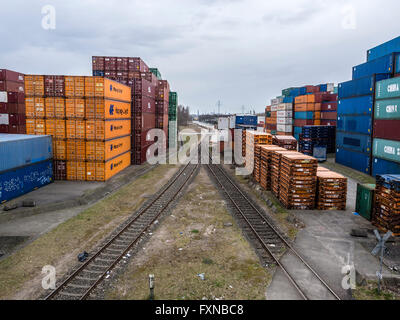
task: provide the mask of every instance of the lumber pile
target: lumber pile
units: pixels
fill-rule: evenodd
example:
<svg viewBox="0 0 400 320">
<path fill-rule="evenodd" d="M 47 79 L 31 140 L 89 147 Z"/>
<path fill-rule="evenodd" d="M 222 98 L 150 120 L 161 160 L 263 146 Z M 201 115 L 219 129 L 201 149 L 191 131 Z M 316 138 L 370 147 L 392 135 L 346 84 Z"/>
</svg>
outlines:
<svg viewBox="0 0 400 320">
<path fill-rule="evenodd" d="M 292 136 L 274 136 L 273 140 L 273 144 L 280 147 L 287 149 L 285 150 L 297 151 L 297 140 Z"/>
<path fill-rule="evenodd" d="M 317 175 L 318 181 L 318 187 L 317 206 L 318 210 L 346 210 L 347 188 L 347 178 L 335 172 L 325 169 L 318 169 Z"/>
<path fill-rule="evenodd" d="M 274 195 L 279 199 L 280 185 L 279 180 L 280 182 L 281 170 L 281 163 L 282 157 L 283 155 L 294 154 L 299 154 L 298 152 L 292 151 L 284 150 L 286 151 L 275 151 L 272 153 L 271 160 L 271 190 Z"/>
<path fill-rule="evenodd" d="M 261 153 L 261 159 L 260 180 L 260 184 L 263 189 L 267 191 L 271 191 L 271 170 L 272 153 L 275 151 L 285 151 L 285 149 L 277 146 L 271 145 L 264 145 L 260 147 Z"/>
</svg>

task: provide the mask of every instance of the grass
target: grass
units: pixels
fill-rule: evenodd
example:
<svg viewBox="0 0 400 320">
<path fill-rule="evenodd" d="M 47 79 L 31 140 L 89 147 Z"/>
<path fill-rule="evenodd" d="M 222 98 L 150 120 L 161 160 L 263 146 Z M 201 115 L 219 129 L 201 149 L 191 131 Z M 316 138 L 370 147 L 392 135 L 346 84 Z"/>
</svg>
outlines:
<svg viewBox="0 0 400 320">
<path fill-rule="evenodd" d="M 400 300 L 400 296 L 384 288 L 383 289 L 379 294 L 378 290 L 377 286 L 378 286 L 377 282 L 371 281 L 369 281 L 366 287 L 359 287 L 355 290 L 353 292 L 353 297 L 357 300 Z"/>
<path fill-rule="evenodd" d="M 234 219 L 227 211 L 223 201 L 203 170 L 201 175 L 196 178 L 194 186 L 182 199 L 172 215 L 168 217 L 154 234 L 152 240 L 140 256 L 136 256 L 130 263 L 126 271 L 106 294 L 106 299 L 127 299 L 140 300 L 148 298 L 148 274 L 153 273 L 156 279 L 156 286 L 155 291 L 156 299 L 177 300 L 200 300 L 204 298 L 211 299 L 265 299 L 265 291 L 271 278 L 269 272 L 260 265 L 259 260 L 251 246 L 243 236 Z M 198 275 L 204 273 L 206 279 L 202 280 Z M 227 223 L 232 223 L 233 227 L 223 227 Z M 195 229 L 199 233 L 192 233 Z"/>
<path fill-rule="evenodd" d="M 72 218 L 66 221 L 9 257 L 0 262 L 0 299 L 10 299 L 29 282 L 33 286 L 32 280 L 41 276 L 42 266 L 51 265 L 57 267 L 57 276 L 76 263 L 76 257 L 78 253 L 84 250 L 88 251 L 115 228 L 119 224 L 130 215 L 144 202 L 143 193 L 155 193 L 158 188 L 157 183 L 173 166 L 159 166 L 135 181 L 125 186 L 113 194 Z M 41 288 L 39 280 L 36 290 Z M 63 260 L 67 257 L 67 264 Z"/>
</svg>

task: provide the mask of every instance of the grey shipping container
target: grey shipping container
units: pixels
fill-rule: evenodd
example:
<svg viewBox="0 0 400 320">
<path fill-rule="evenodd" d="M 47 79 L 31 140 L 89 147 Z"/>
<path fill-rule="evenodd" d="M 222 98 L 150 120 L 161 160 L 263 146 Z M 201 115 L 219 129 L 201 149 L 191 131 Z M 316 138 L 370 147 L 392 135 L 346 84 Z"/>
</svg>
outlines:
<svg viewBox="0 0 400 320">
<path fill-rule="evenodd" d="M 44 161 L 52 158 L 52 140 L 51 136 L 18 135 L 16 134 L 0 134 L 0 172 Z"/>
</svg>

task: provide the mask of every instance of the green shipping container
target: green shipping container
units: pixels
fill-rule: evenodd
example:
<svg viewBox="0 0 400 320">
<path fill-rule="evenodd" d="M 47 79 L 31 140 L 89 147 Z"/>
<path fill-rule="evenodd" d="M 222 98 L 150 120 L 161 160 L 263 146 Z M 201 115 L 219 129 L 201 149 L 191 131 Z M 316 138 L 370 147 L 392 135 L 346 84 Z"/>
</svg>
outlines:
<svg viewBox="0 0 400 320">
<path fill-rule="evenodd" d="M 380 158 L 395 162 L 400 163 L 400 142 L 396 141 L 387 140 L 381 139 L 374 139 L 373 144 L 373 153 L 374 157 Z"/>
<path fill-rule="evenodd" d="M 149 68 L 150 72 L 151 72 L 160 80 L 162 80 L 162 78 L 161 74 L 158 69 L 159 68 Z"/>
<path fill-rule="evenodd" d="M 400 99 L 386 99 L 384 100 L 377 100 L 375 104 L 375 119 L 379 120 L 382 119 L 390 119 L 394 120 L 396 119 L 400 119 Z"/>
<path fill-rule="evenodd" d="M 400 98 L 400 78 L 392 78 L 386 80 L 380 81 L 376 83 L 376 99 L 398 98 Z"/>
<path fill-rule="evenodd" d="M 170 103 L 177 104 L 177 92 L 169 92 L 169 99 Z"/>
<path fill-rule="evenodd" d="M 356 210 L 357 213 L 361 216 L 370 221 L 372 220 L 374 203 L 375 191 L 376 185 L 374 184 L 358 184 L 357 187 Z"/>
</svg>

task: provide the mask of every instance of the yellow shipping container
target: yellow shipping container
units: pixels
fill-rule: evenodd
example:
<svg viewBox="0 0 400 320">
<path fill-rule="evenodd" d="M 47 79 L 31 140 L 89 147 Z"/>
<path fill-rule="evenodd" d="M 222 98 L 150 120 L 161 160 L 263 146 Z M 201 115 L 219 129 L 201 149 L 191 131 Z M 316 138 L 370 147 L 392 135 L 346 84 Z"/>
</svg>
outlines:
<svg viewBox="0 0 400 320">
<path fill-rule="evenodd" d="M 85 96 L 88 98 L 98 97 L 99 98 L 106 98 L 114 100 L 122 101 L 127 102 L 131 102 L 131 88 L 127 86 L 106 78 L 100 77 L 85 77 Z"/>
<path fill-rule="evenodd" d="M 130 166 L 131 158 L 131 152 L 129 151 L 111 160 L 104 162 L 87 162 L 86 180 L 91 181 L 107 181 L 112 177 L 126 168 Z M 94 176 L 97 178 L 93 179 L 93 177 Z"/>
<path fill-rule="evenodd" d="M 131 150 L 131 136 L 124 137 L 115 139 L 103 142 L 104 141 L 86 141 L 86 160 L 97 161 L 106 161 L 124 153 Z"/>
<path fill-rule="evenodd" d="M 98 140 L 103 141 L 108 140 L 119 137 L 123 137 L 131 134 L 131 120 L 86 120 L 86 140 Z"/>
<path fill-rule="evenodd" d="M 25 95 L 28 96 L 44 96 L 44 76 L 38 75 L 25 75 Z"/>
</svg>

